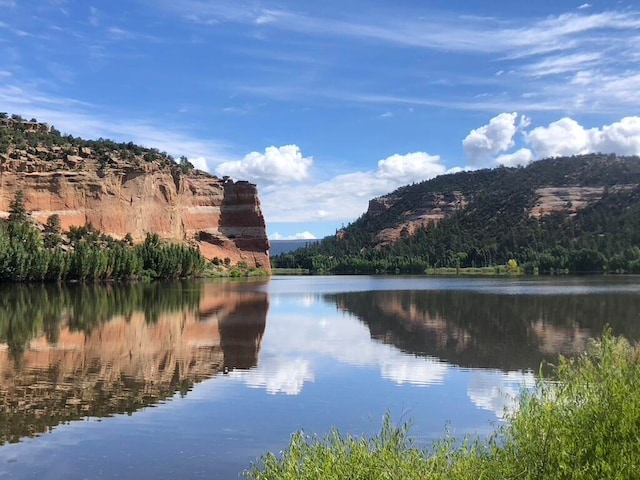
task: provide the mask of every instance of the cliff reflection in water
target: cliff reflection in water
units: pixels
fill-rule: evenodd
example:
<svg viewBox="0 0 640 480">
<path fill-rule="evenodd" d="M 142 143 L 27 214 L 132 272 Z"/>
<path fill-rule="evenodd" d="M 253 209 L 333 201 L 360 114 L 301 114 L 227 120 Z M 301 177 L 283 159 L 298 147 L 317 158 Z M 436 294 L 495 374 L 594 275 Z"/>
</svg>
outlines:
<svg viewBox="0 0 640 480">
<path fill-rule="evenodd" d="M 229 284 L 185 283 L 114 286 L 3 286 L 0 291 L 0 444 L 17 441 L 23 437 L 46 432 L 60 423 L 92 416 L 108 416 L 119 413 L 129 413 L 172 397 L 177 391 L 185 395 L 194 384 L 227 370 L 256 366 L 268 308 L 267 293 L 242 291 Z"/>
<path fill-rule="evenodd" d="M 608 324 L 616 334 L 632 339 L 640 339 L 640 296 L 620 293 L 591 293 L 585 295 L 511 295 L 449 290 L 445 291 L 396 291 L 354 292 L 326 295 L 325 299 L 336 304 L 338 308 L 354 315 L 367 324 L 373 339 L 395 346 L 408 353 L 431 356 L 450 363 L 465 367 L 497 368 L 506 371 L 532 369 L 536 372 L 542 360 L 555 360 L 558 354 L 571 355 L 584 351 L 590 338 L 599 336 Z"/>
</svg>

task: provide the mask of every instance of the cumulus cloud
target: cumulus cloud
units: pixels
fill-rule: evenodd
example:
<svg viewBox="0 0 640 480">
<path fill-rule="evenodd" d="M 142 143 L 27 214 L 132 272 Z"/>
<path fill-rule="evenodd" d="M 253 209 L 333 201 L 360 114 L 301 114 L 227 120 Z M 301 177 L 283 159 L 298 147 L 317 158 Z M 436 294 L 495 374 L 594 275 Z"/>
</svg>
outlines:
<svg viewBox="0 0 640 480">
<path fill-rule="evenodd" d="M 502 113 L 492 118 L 488 124 L 473 130 L 467 135 L 463 141 L 463 146 L 468 159 L 472 165 L 479 166 L 491 162 L 496 154 L 505 152 L 514 146 L 514 138 L 518 130 L 518 126 L 517 122 L 518 116 L 517 111 L 512 113 Z"/>
<path fill-rule="evenodd" d="M 308 231 L 303 231 L 305 232 L 300 232 L 293 235 L 285 236 L 281 235 L 280 233 L 276 232 L 268 237 L 272 240 L 315 240 L 316 236 L 312 233 Z"/>
<path fill-rule="evenodd" d="M 227 175 L 234 178 L 248 180 L 261 185 L 279 185 L 304 181 L 309 178 L 309 171 L 313 164 L 313 158 L 303 156 L 300 148 L 296 145 L 287 145 L 278 147 L 273 146 L 267 147 L 263 153 L 254 151 L 246 155 L 242 160 L 225 162 L 217 166 L 216 173 L 221 176 Z"/>
<path fill-rule="evenodd" d="M 538 158 L 543 158 L 567 155 L 586 153 L 589 151 L 590 139 L 587 131 L 573 119 L 566 117 L 551 123 L 546 127 L 536 127 L 530 132 L 526 134 L 526 141 L 532 146 L 536 153 Z"/>
<path fill-rule="evenodd" d="M 440 162 L 440 157 L 436 155 L 430 155 L 424 152 L 415 152 L 404 155 L 395 154 L 378 162 L 378 168 L 376 175 L 382 178 L 389 178 L 404 183 L 408 183 L 412 181 L 419 181 L 445 173 L 446 169 Z"/>
<path fill-rule="evenodd" d="M 495 159 L 498 164 L 508 167 L 525 166 L 533 161 L 534 157 L 533 153 L 530 149 L 526 148 L 522 148 L 512 153 L 504 154 L 500 155 Z"/>
<path fill-rule="evenodd" d="M 597 128 L 586 129 L 576 121 L 567 117 L 563 118 L 544 127 L 537 127 L 525 134 L 526 142 L 533 148 L 536 158 L 543 158 L 599 152 L 606 153 L 613 153 L 621 155 L 640 155 L 640 117 L 633 116 L 624 118 L 617 122 Z"/>
<path fill-rule="evenodd" d="M 359 171 L 338 175 L 330 179 L 313 184 L 292 185 L 282 189 L 272 186 L 261 188 L 260 195 L 262 207 L 269 222 L 278 223 L 294 223 L 314 221 L 351 221 L 359 216 L 367 209 L 368 201 L 373 198 L 390 192 L 408 183 L 426 180 L 447 172 L 439 157 L 422 152 L 414 152 L 403 155 L 392 155 L 379 161 L 377 170 Z"/>
<path fill-rule="evenodd" d="M 190 163 L 192 163 L 196 169 L 208 172 L 209 170 L 208 164 L 206 158 L 202 156 L 200 156 L 193 158 L 189 158 Z"/>
<path fill-rule="evenodd" d="M 640 155 L 640 117 L 634 116 L 624 117 L 619 121 L 600 127 L 586 128 L 572 118 L 564 117 L 545 126 L 539 126 L 530 130 L 531 120 L 526 116 L 515 113 L 502 113 L 493 118 L 487 125 L 471 131 L 463 142 L 469 161 L 476 166 L 490 166 L 501 165 L 509 167 L 524 166 L 536 160 L 553 157 L 577 155 L 591 153 L 612 153 L 620 155 Z M 522 139 L 526 146 L 514 151 L 508 151 L 515 146 L 515 134 L 522 132 Z"/>
</svg>

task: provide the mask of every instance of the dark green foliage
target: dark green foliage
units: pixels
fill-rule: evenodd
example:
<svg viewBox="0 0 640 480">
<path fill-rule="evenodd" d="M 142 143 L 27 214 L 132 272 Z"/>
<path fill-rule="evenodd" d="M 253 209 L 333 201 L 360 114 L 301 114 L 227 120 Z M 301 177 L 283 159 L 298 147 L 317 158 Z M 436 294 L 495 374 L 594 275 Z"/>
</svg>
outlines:
<svg viewBox="0 0 640 480">
<path fill-rule="evenodd" d="M 182 172 L 182 173 L 187 174 L 193 170 L 194 169 L 194 165 L 188 160 L 186 156 L 181 156 L 180 158 L 179 167 Z"/>
<path fill-rule="evenodd" d="M 442 267 L 459 268 L 503 265 L 513 258 L 528 272 L 553 272 L 594 273 L 606 271 L 638 272 L 640 268 L 640 164 L 638 157 L 618 157 L 611 155 L 588 155 L 577 157 L 551 159 L 535 162 L 526 168 L 502 168 L 444 175 L 428 181 L 403 187 L 386 196 L 393 203 L 388 210 L 377 213 L 367 213 L 338 233 L 304 249 L 273 258 L 274 268 L 304 268 L 316 272 L 355 273 L 423 273 L 427 268 Z M 397 243 L 383 247 L 376 238 L 380 231 L 402 225 L 410 211 L 427 208 L 434 194 L 448 194 L 459 191 L 470 203 L 440 222 L 418 230 L 414 235 L 405 234 Z M 537 200 L 535 189 L 549 187 L 605 187 L 605 194 L 601 200 L 581 210 L 574 216 L 554 214 L 533 218 L 528 215 Z M 621 185 L 628 185 L 623 189 L 615 188 Z"/>
<path fill-rule="evenodd" d="M 166 244 L 162 242 L 157 234 L 148 234 L 144 243 L 135 248 L 136 252 L 142 262 L 144 270 L 151 272 L 151 275 L 156 278 L 166 278 L 187 277 L 195 275 L 201 272 L 205 265 L 205 261 L 197 247 L 174 244 Z"/>
<path fill-rule="evenodd" d="M 0 282 L 49 281 L 69 281 L 90 282 L 110 280 L 125 280 L 143 278 L 156 278 L 169 279 L 197 276 L 204 270 L 205 260 L 198 248 L 186 245 L 164 243 L 157 235 L 149 235 L 143 245 L 133 247 L 130 235 L 123 240 L 116 240 L 99 232 L 91 224 L 81 227 L 72 227 L 67 234 L 68 242 L 64 241 L 60 233 L 60 223 L 56 216 L 50 217 L 42 232 L 32 223 L 24 205 L 23 196 L 19 193 L 12 204 L 9 220 L 0 224 Z"/>
<path fill-rule="evenodd" d="M 29 220 L 30 215 L 26 208 L 25 203 L 24 192 L 20 189 L 16 194 L 14 200 L 10 203 L 9 208 L 9 215 L 8 220 L 10 225 L 21 225 Z"/>
</svg>

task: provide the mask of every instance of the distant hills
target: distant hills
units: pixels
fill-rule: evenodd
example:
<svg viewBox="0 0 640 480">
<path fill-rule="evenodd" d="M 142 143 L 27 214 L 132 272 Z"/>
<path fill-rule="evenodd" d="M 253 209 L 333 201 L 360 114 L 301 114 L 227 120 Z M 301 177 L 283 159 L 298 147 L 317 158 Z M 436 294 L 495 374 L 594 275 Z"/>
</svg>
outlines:
<svg viewBox="0 0 640 480">
<path fill-rule="evenodd" d="M 530 272 L 640 272 L 640 158 L 598 154 L 538 160 L 527 167 L 486 169 L 439 176 L 434 179 L 402 187 L 388 194 L 370 201 L 368 211 L 347 227 L 316 245 L 276 257 L 273 266 L 286 268 L 299 267 L 314 271 L 366 273 L 385 272 L 421 273 L 430 268 L 446 267 L 455 268 L 507 265 Z"/>
<path fill-rule="evenodd" d="M 320 242 L 320 240 L 300 239 L 293 240 L 270 240 L 270 255 L 275 256 L 280 255 L 284 253 L 289 253 L 302 248 L 314 245 Z"/>
</svg>

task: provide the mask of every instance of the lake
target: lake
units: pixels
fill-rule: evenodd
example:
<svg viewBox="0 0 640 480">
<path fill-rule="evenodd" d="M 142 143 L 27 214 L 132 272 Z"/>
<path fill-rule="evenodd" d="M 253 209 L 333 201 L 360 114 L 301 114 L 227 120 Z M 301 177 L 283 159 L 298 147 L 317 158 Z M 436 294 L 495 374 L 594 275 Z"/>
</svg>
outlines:
<svg viewBox="0 0 640 480">
<path fill-rule="evenodd" d="M 614 332 L 635 340 L 640 339 L 640 277 L 476 278 L 333 276 L 327 277 L 277 277 L 267 280 L 240 282 L 197 281 L 116 286 L 0 286 L 0 478 L 86 479 L 234 479 L 263 453 L 285 449 L 294 430 L 325 435 L 333 425 L 345 433 L 371 435 L 379 430 L 384 413 L 390 412 L 396 422 L 412 421 L 411 433 L 422 446 L 449 430 L 456 436 L 490 434 L 518 390 L 532 385 L 542 361 L 583 352 L 590 338 L 599 335 L 608 323 Z"/>
</svg>

